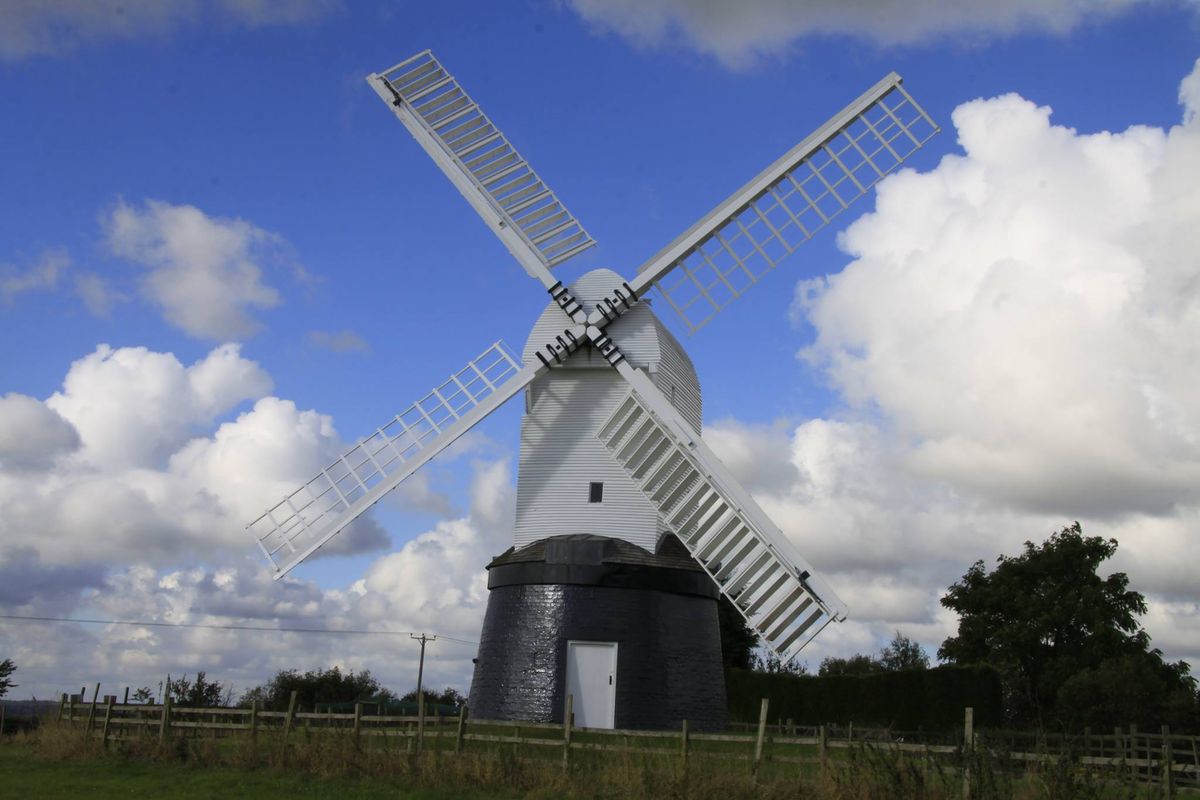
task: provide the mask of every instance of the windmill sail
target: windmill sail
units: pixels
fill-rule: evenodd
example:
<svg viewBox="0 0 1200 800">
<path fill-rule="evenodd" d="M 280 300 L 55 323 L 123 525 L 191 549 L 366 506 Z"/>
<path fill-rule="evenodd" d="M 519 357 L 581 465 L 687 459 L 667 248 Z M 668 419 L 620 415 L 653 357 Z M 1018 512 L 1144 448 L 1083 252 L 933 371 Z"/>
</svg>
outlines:
<svg viewBox="0 0 1200 800">
<path fill-rule="evenodd" d="M 690 431 L 677 412 L 644 374 L 623 362 L 617 368 L 632 383 L 632 391 L 596 433 L 598 437 L 659 512 L 677 536 L 764 641 L 786 663 L 830 622 L 845 618 L 845 606 L 825 584 L 703 442 Z"/>
<path fill-rule="evenodd" d="M 903 88 L 899 74 L 891 73 L 734 194 L 642 266 L 630 286 L 638 296 L 655 286 L 692 332 L 699 329 L 868 190 L 915 152 L 940 129 Z"/>
<path fill-rule="evenodd" d="M 281 578 L 451 443 L 532 381 L 545 367 L 523 367 L 498 341 L 462 369 L 327 466 L 313 478 L 247 526 L 276 570 L 275 579 Z"/>
<path fill-rule="evenodd" d="M 392 110 L 529 273 L 549 287 L 557 283 L 548 270 L 596 243 L 479 107 L 429 51 L 425 51 L 383 72 L 368 76 L 368 81 Z"/>
</svg>

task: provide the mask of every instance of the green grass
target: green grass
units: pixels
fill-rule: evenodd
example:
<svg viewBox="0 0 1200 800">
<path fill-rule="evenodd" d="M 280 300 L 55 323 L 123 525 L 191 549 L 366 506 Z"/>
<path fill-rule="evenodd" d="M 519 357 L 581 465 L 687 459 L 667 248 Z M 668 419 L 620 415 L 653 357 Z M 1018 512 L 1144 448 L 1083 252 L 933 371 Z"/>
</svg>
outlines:
<svg viewBox="0 0 1200 800">
<path fill-rule="evenodd" d="M 957 800 L 962 794 L 962 774 L 953 766 L 958 757 L 933 761 L 867 746 L 831 752 L 825 765 L 788 763 L 768 758 L 755 782 L 748 761 L 719 758 L 717 752 L 696 748 L 686 766 L 675 750 L 668 754 L 648 753 L 643 745 L 662 746 L 666 741 L 629 736 L 630 752 L 581 750 L 572 754 L 572 771 L 564 773 L 559 748 L 473 741 L 462 755 L 452 752 L 453 740 L 429 740 L 429 749 L 420 756 L 407 752 L 407 743 L 393 736 L 356 739 L 347 731 L 297 731 L 286 745 L 281 737 L 261 735 L 256 746 L 246 737 L 177 736 L 160 746 L 152 734 L 112 742 L 106 751 L 97 737 L 85 738 L 81 727 L 47 721 L 34 733 L 0 740 L 0 798 L 158 797 L 169 798 L 394 798 L 424 800 L 447 798 L 587 798 L 591 800 L 709 800 L 713 797 L 822 800 Z M 1128 800 L 1161 796 L 1161 790 L 1107 779 L 1066 762 L 1027 771 L 981 751 L 971 761 L 973 800 Z M 748 752 L 752 739 L 738 742 L 704 742 L 725 754 Z M 587 741 L 598 735 L 581 733 L 576 741 Z"/>
<path fill-rule="evenodd" d="M 309 776 L 273 769 L 245 769 L 217 766 L 198 766 L 140 761 L 113 755 L 96 755 L 80 760 L 64 761 L 50 759 L 24 744 L 0 744 L 0 797 L 25 798 L 100 798 L 169 798 L 181 800 L 218 800 L 253 797 L 262 800 L 305 798 L 338 798 L 406 800 L 441 800 L 445 798 L 502 798 L 520 796 L 493 789 L 472 791 L 461 789 L 413 788 L 373 777 L 315 779 Z"/>
</svg>

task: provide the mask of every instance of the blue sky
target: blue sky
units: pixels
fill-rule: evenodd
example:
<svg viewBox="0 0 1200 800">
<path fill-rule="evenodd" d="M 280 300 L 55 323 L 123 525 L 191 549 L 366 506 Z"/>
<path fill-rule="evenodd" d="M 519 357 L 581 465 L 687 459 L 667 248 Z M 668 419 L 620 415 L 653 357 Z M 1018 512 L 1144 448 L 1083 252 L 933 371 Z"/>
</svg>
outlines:
<svg viewBox="0 0 1200 800">
<path fill-rule="evenodd" d="M 313 561 L 287 586 L 271 584 L 241 528 L 245 508 L 266 508 L 301 465 L 370 430 L 499 338 L 517 351 L 546 300 L 365 83 L 364 76 L 431 47 L 600 243 L 559 269 L 565 281 L 599 265 L 627 274 L 746 180 L 891 69 L 944 130 L 909 164 L 926 182 L 889 188 L 892 205 L 843 235 L 856 216 L 877 209 L 871 196 L 686 344 L 700 374 L 712 444 L 836 586 L 865 612 L 817 645 L 813 657 L 876 649 L 899 627 L 934 649 L 952 627 L 935 598 L 966 567 L 1080 519 L 1087 529 L 1118 536 L 1130 554 L 1122 564 L 1152 597 L 1151 632 L 1172 657 L 1200 656 L 1195 589 L 1150 554 L 1165 543 L 1195 549 L 1196 499 L 1187 484 L 1200 463 L 1188 334 L 1196 334 L 1196 260 L 1175 235 L 1197 221 L 1197 197 L 1163 177 L 1163 163 L 1192 164 L 1180 88 L 1200 56 L 1200 16 L 1194 3 L 1121 2 L 1094 13 L 1065 4 L 957 5 L 952 13 L 755 2 L 736 12 L 694 3 L 334 3 L 287 0 L 259 5 L 231 1 L 173 6 L 127 2 L 123 17 L 81 13 L 65 2 L 0 13 L 0 396 L 0 571 L 26 576 L 0 597 L 5 613 L 187 621 L 254 620 L 437 631 L 472 640 L 482 616 L 482 564 L 506 546 L 520 408 L 504 408 L 406 495 L 379 508 L 377 529 L 350 555 Z M 1093 326 L 1032 335 L 1043 301 L 1029 280 L 999 292 L 997 328 L 981 332 L 937 299 L 963 259 L 1021 260 L 1004 248 L 1073 206 L 1069 186 L 1090 186 L 1085 167 L 1067 170 L 1065 152 L 1141 153 L 1100 182 L 1113 192 L 1093 222 L 1065 217 L 1059 265 L 1094 260 L 1069 275 L 1028 260 L 1048 291 L 1072 293 L 1084 282 Z M 167 670 L 206 668 L 198 653 L 216 651 L 209 673 L 246 686 L 281 668 L 347 664 L 404 684 L 408 660 L 385 656 L 372 645 L 262 638 L 168 641 L 89 627 L 104 681 L 144 684 Z M 93 679 L 85 658 L 64 664 L 66 629 L 0 622 L 0 657 L 14 651 L 28 688 L 49 693 Z M 1046 441 L 1020 411 L 1059 399 L 1102 427 L 1103 448 L 1073 457 L 1101 469 L 1071 470 L 1074 440 Z M 997 228 L 998 214 L 956 217 L 953 205 L 1010 210 L 1036 184 L 1005 184 L 1005 162 L 1068 189 Z M 1095 298 L 1110 276 L 1124 291 L 1169 274 L 1176 308 L 1164 319 L 1163 299 Z M 471 647 L 433 651 L 435 679 L 466 686 Z M 951 114 L 964 103 L 1013 94 L 1030 102 L 970 106 L 961 124 L 977 123 L 976 150 L 965 155 Z M 1011 372 L 1009 400 L 969 368 L 978 358 Z M 969 247 L 933 226 L 926 246 L 906 241 L 941 216 L 962 221 Z M 1034 106 L 1051 106 L 1050 135 L 1021 134 Z M 1021 364 L 1016 356 L 1056 350 L 1070 335 L 1081 339 L 1058 360 Z M 1056 391 L 1075 352 L 1097 367 Z M 1117 247 L 1140 265 L 1136 279 L 1103 262 Z M 274 428 L 250 413 L 264 397 L 281 398 Z M 235 279 L 243 282 L 214 298 L 179 289 Z M 1080 385 L 1108 387 L 1104 404 L 1070 395 Z M 1088 348 L 1138 324 L 1128 347 Z M 1019 152 L 1010 163 L 994 156 L 1008 130 Z M 948 407 L 933 384 L 945 377 L 962 402 Z M 840 555 L 838 548 L 878 550 L 878 562 Z M 1151 209 L 1170 208 L 1175 229 L 1157 223 Z M 246 456 L 273 445 L 284 463 Z M 1163 440 L 1144 452 L 1147 419 Z M 1134 487 L 1106 504 L 1107 485 Z M 127 370 L 114 372 L 114 352 L 128 352 Z M 989 447 L 1030 436 L 1028 448 Z M 185 368 L 209 362 L 205 380 Z"/>
</svg>

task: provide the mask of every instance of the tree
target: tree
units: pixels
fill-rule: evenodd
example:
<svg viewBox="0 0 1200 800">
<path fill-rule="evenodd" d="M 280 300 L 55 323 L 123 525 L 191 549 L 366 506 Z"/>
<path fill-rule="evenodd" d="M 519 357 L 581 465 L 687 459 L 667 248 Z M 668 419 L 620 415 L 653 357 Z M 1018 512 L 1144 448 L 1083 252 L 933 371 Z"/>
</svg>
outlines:
<svg viewBox="0 0 1200 800">
<path fill-rule="evenodd" d="M 154 701 L 154 695 L 150 687 L 141 687 L 132 694 L 132 699 L 135 703 L 150 704 Z"/>
<path fill-rule="evenodd" d="M 870 656 L 862 654 L 857 654 L 847 658 L 833 657 L 825 657 L 819 666 L 818 675 L 822 677 L 832 675 L 858 675 L 874 673 L 884 671 L 880 662 Z"/>
<path fill-rule="evenodd" d="M 756 672 L 771 674 L 783 674 L 795 676 L 805 676 L 809 674 L 807 662 L 801 662 L 794 659 L 785 664 L 779 657 L 767 651 L 766 656 L 760 655 L 753 655 L 751 669 Z"/>
<path fill-rule="evenodd" d="M 448 687 L 440 693 L 435 692 L 423 687 L 421 692 L 425 697 L 426 706 L 435 705 L 443 705 L 461 707 L 468 699 L 452 687 Z M 400 702 L 416 702 L 418 693 L 413 689 L 400 698 Z"/>
<path fill-rule="evenodd" d="M 171 697 L 173 704 L 186 707 L 217 707 L 230 704 L 232 696 L 232 690 L 226 689 L 220 682 L 207 680 L 205 671 L 198 671 L 194 682 L 190 681 L 186 675 L 176 680 L 168 681 L 167 691 Z"/>
<path fill-rule="evenodd" d="M 1128 577 L 1119 571 L 1104 578 L 1096 570 L 1117 551 L 1117 540 L 1084 536 L 1078 521 L 1037 546 L 1027 541 L 1020 556 L 999 556 L 995 570 L 988 572 L 981 560 L 972 565 L 960 581 L 950 586 L 940 603 L 960 615 L 958 634 L 945 639 L 938 652 L 940 658 L 957 664 L 988 663 L 998 668 L 1004 679 L 1006 710 L 1011 722 L 1043 722 L 1055 711 L 1061 690 L 1077 699 L 1086 685 L 1090 691 L 1104 688 L 1109 693 L 1134 690 L 1128 680 L 1143 688 L 1161 677 L 1164 685 L 1195 693 L 1186 664 L 1164 665 L 1159 651 L 1149 649 L 1149 638 L 1137 620 L 1147 610 L 1144 596 L 1128 588 Z M 1054 719 L 1069 723 L 1069 715 L 1053 715 Z"/>
<path fill-rule="evenodd" d="M 338 666 L 323 670 L 311 670 L 302 674 L 295 670 L 280 670 L 268 683 L 249 690 L 239 699 L 239 706 L 248 707 L 257 699 L 265 710 L 287 711 L 292 690 L 297 692 L 297 701 L 300 708 L 311 709 L 317 704 L 353 702 L 373 698 L 392 699 L 395 695 L 391 691 L 383 688 L 367 669 L 357 673 L 352 671 L 342 672 Z"/>
<path fill-rule="evenodd" d="M 17 668 L 10 658 L 0 661 L 0 697 L 4 696 L 10 688 L 14 688 L 19 686 L 12 681 L 11 676 Z"/>
<path fill-rule="evenodd" d="M 897 671 L 909 669 L 926 669 L 929 665 L 929 656 L 920 644 L 903 635 L 897 630 L 893 639 L 886 647 L 881 650 L 878 662 L 883 671 Z"/>
</svg>

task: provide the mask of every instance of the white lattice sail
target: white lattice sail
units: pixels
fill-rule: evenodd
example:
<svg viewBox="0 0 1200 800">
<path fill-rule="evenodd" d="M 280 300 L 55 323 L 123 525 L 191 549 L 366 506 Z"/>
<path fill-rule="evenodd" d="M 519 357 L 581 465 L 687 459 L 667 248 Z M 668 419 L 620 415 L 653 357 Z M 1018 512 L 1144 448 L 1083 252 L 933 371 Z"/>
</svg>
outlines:
<svg viewBox="0 0 1200 800">
<path fill-rule="evenodd" d="M 481 198 L 497 219 L 484 218 L 499 225 L 497 232 L 504 241 L 506 232 L 517 235 L 523 252 L 513 252 L 520 258 L 530 252 L 547 270 L 596 244 L 593 239 L 495 125 L 429 51 L 425 51 L 369 78 L 382 98 L 391 102 L 397 115 L 474 206 Z"/>
<path fill-rule="evenodd" d="M 760 174 L 639 269 L 639 274 L 630 284 L 639 295 L 654 286 L 693 333 L 743 293 L 928 141 L 940 129 L 902 86 L 900 77 L 893 72 Z"/>
<path fill-rule="evenodd" d="M 596 434 L 666 521 L 668 525 L 768 646 L 786 662 L 792 658 L 828 624 L 844 616 L 844 608 L 832 592 L 825 589 L 783 535 L 736 485 L 714 473 L 714 458 L 698 441 L 687 447 L 671 425 L 656 416 L 633 391 Z"/>
<path fill-rule="evenodd" d="M 363 512 L 495 408 L 524 387 L 538 372 L 532 368 L 525 369 L 498 341 L 462 369 L 344 453 L 304 484 L 247 526 L 276 570 L 276 578 L 281 577 L 338 533 Z"/>
</svg>

